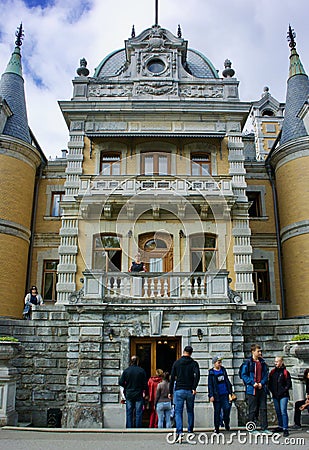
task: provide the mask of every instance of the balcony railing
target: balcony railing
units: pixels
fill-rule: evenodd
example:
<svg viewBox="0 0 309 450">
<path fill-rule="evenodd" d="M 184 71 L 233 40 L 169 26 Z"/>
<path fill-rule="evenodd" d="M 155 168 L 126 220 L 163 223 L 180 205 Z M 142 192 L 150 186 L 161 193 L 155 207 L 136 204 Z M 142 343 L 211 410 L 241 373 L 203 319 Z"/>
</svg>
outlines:
<svg viewBox="0 0 309 450">
<path fill-rule="evenodd" d="M 132 195 L 144 193 L 148 193 L 152 191 L 159 192 L 163 194 L 173 192 L 184 195 L 192 195 L 198 193 L 206 193 L 213 196 L 233 196 L 231 181 L 230 179 L 222 179 L 216 177 L 170 176 L 138 176 L 134 177 L 129 175 L 124 175 L 120 176 L 98 176 L 93 178 L 86 176 L 81 177 L 79 195 L 109 194 L 111 193 L 121 195 Z"/>
<path fill-rule="evenodd" d="M 147 301 L 186 301 L 193 300 L 209 303 L 227 303 L 231 301 L 229 297 L 228 278 L 228 272 L 224 270 L 212 271 L 204 273 L 135 273 L 113 272 L 89 271 L 84 271 L 84 277 L 83 300 L 100 300 L 104 299 L 109 302 Z"/>
</svg>

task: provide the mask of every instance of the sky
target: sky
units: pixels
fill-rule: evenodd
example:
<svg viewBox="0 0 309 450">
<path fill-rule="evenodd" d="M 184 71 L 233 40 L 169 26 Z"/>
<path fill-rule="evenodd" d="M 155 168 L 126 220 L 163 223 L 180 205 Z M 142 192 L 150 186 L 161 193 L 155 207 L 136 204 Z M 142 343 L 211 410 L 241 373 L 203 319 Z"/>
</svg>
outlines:
<svg viewBox="0 0 309 450">
<path fill-rule="evenodd" d="M 21 21 L 24 29 L 24 39 L 22 47 L 22 62 L 29 124 L 47 158 L 61 157 L 61 149 L 67 148 L 69 133 L 58 104 L 59 100 L 70 100 L 73 92 L 72 83 L 81 58 L 86 58 L 91 76 L 104 57 L 113 51 L 124 47 L 124 41 L 130 37 L 133 23 L 137 35 L 155 23 L 155 0 L 0 0 L 0 74 L 4 71 L 14 49 L 15 32 Z M 201 52 L 211 61 L 221 76 L 225 59 L 231 59 L 236 78 L 240 81 L 239 92 L 241 101 L 256 101 L 261 97 L 264 86 L 268 86 L 272 95 L 280 102 L 284 102 L 289 65 L 289 49 L 286 37 L 289 24 L 295 29 L 297 49 L 305 69 L 309 74 L 309 29 L 308 25 L 309 7 L 307 0 L 159 0 L 159 25 L 177 35 L 177 26 L 181 25 L 183 39 L 188 40 L 188 46 Z"/>
</svg>

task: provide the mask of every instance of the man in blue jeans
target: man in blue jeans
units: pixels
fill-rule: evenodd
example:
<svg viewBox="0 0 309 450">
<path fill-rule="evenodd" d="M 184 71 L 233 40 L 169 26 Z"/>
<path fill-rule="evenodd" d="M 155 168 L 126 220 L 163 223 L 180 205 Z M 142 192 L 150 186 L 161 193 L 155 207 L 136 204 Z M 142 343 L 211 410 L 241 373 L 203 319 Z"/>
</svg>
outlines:
<svg viewBox="0 0 309 450">
<path fill-rule="evenodd" d="M 135 411 L 135 428 L 142 428 L 142 419 L 144 400 L 144 396 L 146 396 L 148 389 L 147 378 L 145 370 L 138 366 L 139 364 L 139 358 L 136 356 L 132 356 L 131 358 L 129 367 L 123 372 L 119 381 L 119 385 L 124 388 L 124 394 L 126 402 L 126 428 L 134 428 L 133 417 L 134 409 Z"/>
<path fill-rule="evenodd" d="M 198 363 L 191 358 L 193 350 L 192 346 L 186 346 L 183 352 L 183 356 L 174 362 L 171 373 L 169 398 L 173 398 L 173 402 L 175 406 L 176 435 L 176 439 L 180 438 L 183 433 L 183 416 L 184 404 L 186 403 L 188 422 L 188 432 L 193 432 L 194 424 L 194 402 L 196 391 L 200 378 L 200 372 Z"/>
</svg>

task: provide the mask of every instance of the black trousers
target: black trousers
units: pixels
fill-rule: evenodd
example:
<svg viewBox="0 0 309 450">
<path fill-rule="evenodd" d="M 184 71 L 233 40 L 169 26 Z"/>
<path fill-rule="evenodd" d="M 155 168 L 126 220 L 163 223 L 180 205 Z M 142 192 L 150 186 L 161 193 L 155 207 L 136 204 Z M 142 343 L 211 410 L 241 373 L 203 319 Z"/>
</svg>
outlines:
<svg viewBox="0 0 309 450">
<path fill-rule="evenodd" d="M 300 400 L 302 401 L 298 401 L 295 403 L 294 418 L 294 424 L 300 426 L 301 426 L 301 412 L 299 408 L 307 402 L 304 400 Z M 309 412 L 309 405 L 307 409 Z"/>
<path fill-rule="evenodd" d="M 249 411 L 248 418 L 248 422 L 256 422 L 258 416 L 260 421 L 262 431 L 268 428 L 267 413 L 267 395 L 264 389 L 256 389 L 256 394 L 254 395 L 247 394 L 248 407 Z"/>
</svg>

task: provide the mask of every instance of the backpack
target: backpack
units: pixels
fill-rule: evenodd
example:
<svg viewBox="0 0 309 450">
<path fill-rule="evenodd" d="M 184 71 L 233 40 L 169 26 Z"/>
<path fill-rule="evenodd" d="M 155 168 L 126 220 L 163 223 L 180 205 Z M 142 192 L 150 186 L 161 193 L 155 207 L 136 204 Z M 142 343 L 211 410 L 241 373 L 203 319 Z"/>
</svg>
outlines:
<svg viewBox="0 0 309 450">
<path fill-rule="evenodd" d="M 243 362 L 239 368 L 238 377 L 239 375 L 239 378 L 243 381 L 244 385 L 245 383 L 242 377 L 242 372 L 244 367 L 247 366 L 249 371 L 249 365 L 250 363 L 248 359 L 244 361 Z"/>
<path fill-rule="evenodd" d="M 283 374 L 286 381 L 288 378 L 288 372 L 286 368 L 284 366 Z M 274 370 L 273 368 L 269 374 L 269 377 L 273 375 L 275 371 L 275 367 Z"/>
</svg>

